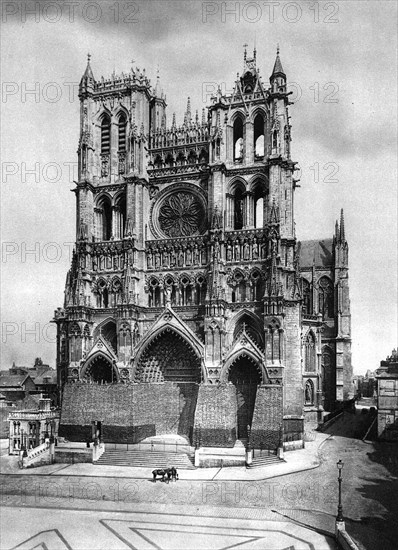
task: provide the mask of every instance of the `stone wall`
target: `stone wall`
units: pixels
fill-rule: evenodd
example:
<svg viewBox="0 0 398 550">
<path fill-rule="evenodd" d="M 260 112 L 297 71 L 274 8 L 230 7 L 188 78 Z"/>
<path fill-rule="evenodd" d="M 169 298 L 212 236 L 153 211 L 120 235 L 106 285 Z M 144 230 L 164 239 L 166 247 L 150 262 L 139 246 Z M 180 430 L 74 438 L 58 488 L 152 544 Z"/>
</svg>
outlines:
<svg viewBox="0 0 398 550">
<path fill-rule="evenodd" d="M 283 417 L 283 401 L 282 386 L 276 386 L 265 385 L 258 386 L 250 436 L 250 444 L 253 449 L 264 449 L 275 450 L 279 447 Z"/>
<path fill-rule="evenodd" d="M 219 386 L 203 385 L 200 385 L 195 415 L 194 432 L 194 444 L 198 446 L 221 447 L 233 447 L 236 440 L 236 429 L 237 407 L 236 389 L 234 385 L 230 384 Z"/>
<path fill-rule="evenodd" d="M 74 384 L 65 386 L 62 405 L 59 435 L 71 441 L 84 441 L 91 438 L 91 422 L 96 421 L 102 422 L 102 438 L 104 442 L 135 443 L 152 436 L 172 433 L 188 437 L 192 437 L 196 401 L 198 390 L 197 384 L 191 383 L 182 383 L 167 382 L 159 384 L 112 384 L 108 385 L 88 384 Z"/>
</svg>

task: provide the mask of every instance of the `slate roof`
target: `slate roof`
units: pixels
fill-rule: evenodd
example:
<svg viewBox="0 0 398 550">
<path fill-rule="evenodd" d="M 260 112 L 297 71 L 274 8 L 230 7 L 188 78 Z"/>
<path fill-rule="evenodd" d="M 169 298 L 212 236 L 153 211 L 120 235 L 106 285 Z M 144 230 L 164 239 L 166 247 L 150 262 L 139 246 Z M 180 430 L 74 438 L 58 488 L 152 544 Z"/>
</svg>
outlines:
<svg viewBox="0 0 398 550">
<path fill-rule="evenodd" d="M 312 268 L 315 259 L 315 267 L 320 267 L 329 268 L 333 266 L 333 239 L 325 239 L 319 240 L 300 241 L 300 269 L 308 268 Z"/>
<path fill-rule="evenodd" d="M 285 75 L 281 62 L 279 55 L 280 54 L 277 54 L 273 70 L 272 75 L 278 74 L 279 73 Z"/>
<path fill-rule="evenodd" d="M 57 374 L 55 370 L 50 368 L 46 370 L 39 375 L 34 377 L 34 382 L 36 385 L 51 384 L 57 384 Z M 47 381 L 44 380 L 48 378 L 49 380 Z"/>
<path fill-rule="evenodd" d="M 9 387 L 13 388 L 18 387 L 22 388 L 24 381 L 30 377 L 26 374 L 14 374 L 16 375 L 1 372 L 0 375 L 0 388 L 4 388 Z"/>
</svg>

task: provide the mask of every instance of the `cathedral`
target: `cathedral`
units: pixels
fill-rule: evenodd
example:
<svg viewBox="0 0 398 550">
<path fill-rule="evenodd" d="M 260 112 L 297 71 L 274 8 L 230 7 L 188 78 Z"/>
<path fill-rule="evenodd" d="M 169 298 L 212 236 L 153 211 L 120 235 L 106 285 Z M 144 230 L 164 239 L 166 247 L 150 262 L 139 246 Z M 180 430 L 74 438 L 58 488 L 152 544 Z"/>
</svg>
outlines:
<svg viewBox="0 0 398 550">
<path fill-rule="evenodd" d="M 154 87 L 143 70 L 132 68 L 130 72 L 96 80 L 89 59 L 80 83 L 80 136 L 78 146 L 78 180 L 76 184 L 76 246 L 66 282 L 64 307 L 54 311 L 57 328 L 57 368 L 62 404 L 59 434 L 72 441 L 85 441 L 99 431 L 104 442 L 137 443 L 153 436 L 176 434 L 193 446 L 233 447 L 238 439 L 255 449 L 302 448 L 306 425 L 320 423 L 325 412 L 333 411 L 352 396 L 351 327 L 348 272 L 348 249 L 342 211 L 330 238 L 299 242 L 295 233 L 294 196 L 299 183 L 295 176 L 296 164 L 291 158 L 291 124 L 287 78 L 278 52 L 268 84 L 261 78 L 256 55 L 246 51 L 230 96 L 218 90 L 207 109 L 193 111 L 189 97 L 182 125 L 166 116 L 166 99 L 158 75 Z"/>
</svg>

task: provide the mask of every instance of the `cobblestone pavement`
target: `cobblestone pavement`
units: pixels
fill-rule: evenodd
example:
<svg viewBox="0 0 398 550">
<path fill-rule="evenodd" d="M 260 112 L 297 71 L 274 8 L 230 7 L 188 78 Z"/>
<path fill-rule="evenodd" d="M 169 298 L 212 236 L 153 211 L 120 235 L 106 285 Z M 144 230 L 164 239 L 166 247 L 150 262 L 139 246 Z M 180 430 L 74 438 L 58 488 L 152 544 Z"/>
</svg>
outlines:
<svg viewBox="0 0 398 550">
<path fill-rule="evenodd" d="M 250 520 L 279 521 L 291 520 L 327 532 L 332 532 L 337 508 L 337 460 L 343 459 L 343 510 L 348 532 L 367 550 L 391 550 L 397 548 L 398 527 L 396 520 L 398 509 L 398 451 L 397 446 L 386 444 L 368 444 L 361 441 L 338 435 L 334 435 L 323 444 L 320 454 L 321 464 L 318 468 L 262 481 L 249 482 L 228 480 L 200 481 L 187 480 L 169 484 L 153 483 L 148 479 L 127 479 L 71 476 L 46 476 L 30 475 L 2 476 L 3 491 L 2 504 L 21 509 L 26 506 L 59 508 L 64 507 L 71 511 L 80 506 L 93 507 L 97 510 L 110 510 L 147 504 L 165 509 L 172 506 L 179 506 L 181 516 L 192 505 L 196 511 L 210 510 L 212 515 L 218 516 L 221 509 L 237 510 Z M 350 434 L 347 425 L 354 419 L 347 415 L 333 426 L 334 433 Z"/>
</svg>

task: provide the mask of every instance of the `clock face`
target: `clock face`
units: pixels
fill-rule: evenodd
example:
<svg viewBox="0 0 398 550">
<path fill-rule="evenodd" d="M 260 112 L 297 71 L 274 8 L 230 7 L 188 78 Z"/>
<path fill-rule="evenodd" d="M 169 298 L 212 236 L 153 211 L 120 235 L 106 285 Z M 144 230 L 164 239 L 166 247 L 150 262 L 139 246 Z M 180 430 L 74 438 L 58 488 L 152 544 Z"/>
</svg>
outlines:
<svg viewBox="0 0 398 550">
<path fill-rule="evenodd" d="M 158 219 L 159 226 L 162 232 L 168 237 L 186 237 L 201 233 L 203 230 L 203 225 L 205 218 L 205 211 L 202 203 L 196 195 L 188 191 L 180 191 L 172 194 L 165 198 L 160 205 Z"/>
</svg>

